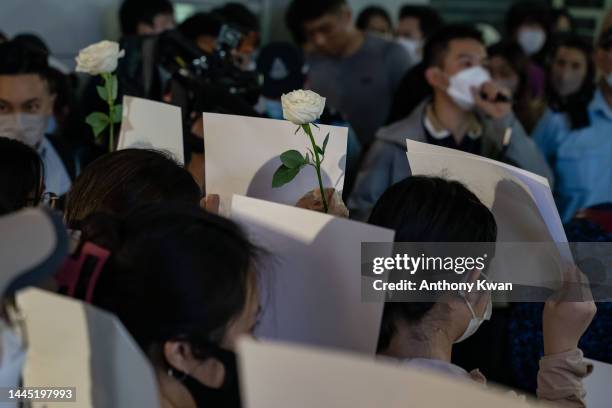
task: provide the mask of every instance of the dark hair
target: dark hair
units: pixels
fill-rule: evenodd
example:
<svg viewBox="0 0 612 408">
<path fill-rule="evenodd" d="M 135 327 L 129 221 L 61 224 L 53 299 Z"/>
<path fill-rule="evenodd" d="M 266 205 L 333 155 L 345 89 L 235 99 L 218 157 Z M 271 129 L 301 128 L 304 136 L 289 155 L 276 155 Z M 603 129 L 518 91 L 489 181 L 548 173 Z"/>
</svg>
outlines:
<svg viewBox="0 0 612 408">
<path fill-rule="evenodd" d="M 19 210 L 32 204 L 36 205 L 39 202 L 43 192 L 44 168 L 42 160 L 36 151 L 29 146 L 19 141 L 3 137 L 0 137 L 0 215 L 2 215 Z M 35 194 L 32 201 L 32 193 Z"/>
<path fill-rule="evenodd" d="M 426 70 L 432 66 L 437 66 L 441 65 L 450 43 L 453 39 L 473 39 L 484 44 L 481 33 L 477 30 L 467 25 L 453 24 L 444 26 L 428 38 L 425 44 L 423 54 L 424 54 L 423 61 L 410 69 L 403 77 L 396 91 L 387 121 L 388 125 L 404 118 L 408 115 L 424 100 L 433 94 L 433 89 L 425 79 Z"/>
<path fill-rule="evenodd" d="M 42 53 L 49 55 L 50 51 L 47 45 L 41 37 L 35 34 L 31 33 L 23 33 L 15 36 L 12 40 L 30 47 L 37 50 Z"/>
<path fill-rule="evenodd" d="M 363 31 L 367 30 L 370 19 L 374 17 L 380 17 L 384 19 L 389 25 L 389 27 L 392 27 L 392 22 L 390 17 L 388 13 L 384 8 L 376 6 L 369 6 L 362 10 L 358 16 L 356 22 L 357 28 Z"/>
<path fill-rule="evenodd" d="M 40 76 L 45 82 L 50 82 L 50 69 L 48 63 L 48 54 L 44 52 L 38 47 L 29 42 L 22 39 L 23 40 L 12 40 L 0 44 L 0 75 L 13 75 L 36 74 Z"/>
<path fill-rule="evenodd" d="M 66 224 L 76 227 L 79 221 L 96 212 L 103 212 L 122 215 L 145 203 L 157 202 L 180 201 L 197 203 L 200 198 L 200 190 L 192 176 L 165 153 L 151 150 L 137 149 L 127 149 L 106 154 L 87 166 L 75 181 L 68 195 L 65 214 Z"/>
<path fill-rule="evenodd" d="M 420 30 L 422 31 L 424 38 L 428 38 L 430 36 L 436 31 L 443 26 L 444 22 L 441 16 L 433 7 L 418 5 L 405 5 L 400 9 L 399 16 L 399 20 L 410 17 L 416 18 L 419 22 Z"/>
<path fill-rule="evenodd" d="M 223 6 L 213 10 L 213 12 L 222 18 L 224 22 L 240 30 L 244 33 L 252 32 L 259 32 L 260 28 L 259 21 L 256 15 L 247 7 L 239 3 L 228 3 Z"/>
<path fill-rule="evenodd" d="M 173 14 L 174 11 L 173 6 L 170 0 L 124 0 L 120 9 L 119 14 L 121 30 L 123 35 L 133 35 L 137 34 L 137 28 L 139 23 L 143 23 L 149 25 L 153 25 L 155 17 L 161 14 Z"/>
<path fill-rule="evenodd" d="M 519 79 L 518 88 L 513 98 L 518 103 L 522 103 L 527 102 L 530 97 L 529 82 L 528 84 L 529 66 L 530 62 L 528 56 L 525 54 L 520 45 L 513 41 L 502 41 L 493 45 L 488 48 L 488 57 L 491 58 L 497 56 L 502 57 L 510 66 L 517 75 Z"/>
<path fill-rule="evenodd" d="M 95 214 L 83 221 L 81 243 L 90 242 L 103 247 L 111 252 L 94 289 L 92 303 L 117 315 L 145 353 L 152 353 L 152 347 L 162 345 L 165 341 L 180 340 L 190 343 L 197 358 L 206 359 L 208 347 L 219 343 L 224 337 L 228 323 L 242 312 L 249 294 L 256 282 L 253 265 L 257 257 L 257 250 L 249 241 L 242 229 L 230 220 L 208 213 L 196 205 L 187 203 L 148 204 L 134 210 L 124 217 Z"/>
<path fill-rule="evenodd" d="M 432 35 L 426 42 L 423 53 L 423 63 L 426 68 L 441 64 L 452 40 L 461 39 L 472 39 L 484 44 L 480 31 L 468 25 L 460 24 L 450 24 L 445 26 L 444 26 Z"/>
<path fill-rule="evenodd" d="M 223 25 L 223 20 L 217 15 L 213 13 L 196 13 L 190 17 L 178 26 L 179 32 L 185 37 L 195 42 L 199 36 L 208 36 L 216 38 L 219 34 Z"/>
<path fill-rule="evenodd" d="M 285 20 L 287 27 L 298 44 L 302 44 L 305 42 L 304 23 L 317 19 L 327 14 L 332 14 L 338 12 L 342 6 L 347 5 L 346 0 L 292 0 L 287 8 L 285 16 Z"/>
<path fill-rule="evenodd" d="M 547 34 L 550 34 L 551 28 L 551 10 L 547 5 L 537 0 L 525 0 L 514 3 L 506 13 L 505 19 L 506 31 L 509 36 L 513 36 L 518 28 L 525 23 L 535 23 L 541 25 L 544 30 Z"/>
<path fill-rule="evenodd" d="M 469 190 L 461 183 L 436 177 L 412 176 L 391 186 L 376 203 L 368 223 L 394 230 L 396 242 L 495 242 L 497 235 L 497 224 L 490 210 Z M 396 330 L 395 323 L 399 318 L 409 322 L 419 322 L 436 304 L 432 302 L 386 302 L 384 309 L 378 348 L 382 350 L 387 348 Z"/>
<path fill-rule="evenodd" d="M 553 60 L 561 47 L 571 48 L 579 50 L 584 55 L 587 65 L 587 72 L 585 78 L 578 91 L 573 94 L 563 98 L 557 93 L 552 83 L 552 76 L 550 71 L 547 76 L 546 92 L 550 108 L 557 112 L 565 112 L 569 119 L 571 129 L 575 130 L 589 126 L 590 120 L 588 110 L 588 106 L 595 92 L 596 86 L 594 81 L 596 70 L 594 62 L 591 56 L 593 49 L 591 45 L 578 35 L 571 34 L 561 37 L 555 42 L 551 54 Z M 552 70 L 552 62 L 548 70 Z"/>
</svg>

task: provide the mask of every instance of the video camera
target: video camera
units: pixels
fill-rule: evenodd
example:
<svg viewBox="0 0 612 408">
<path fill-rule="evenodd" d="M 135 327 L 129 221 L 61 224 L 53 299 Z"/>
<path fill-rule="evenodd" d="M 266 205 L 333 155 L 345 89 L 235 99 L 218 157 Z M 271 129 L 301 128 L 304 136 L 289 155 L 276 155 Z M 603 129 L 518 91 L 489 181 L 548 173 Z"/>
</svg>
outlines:
<svg viewBox="0 0 612 408">
<path fill-rule="evenodd" d="M 126 57 L 121 60 L 117 72 L 125 94 L 163 101 L 169 92 L 173 104 L 180 106 L 186 111 L 198 110 L 249 115 L 256 115 L 252 107 L 258 100 L 260 89 L 259 75 L 254 71 L 241 70 L 234 59 L 233 51 L 238 47 L 242 39 L 242 33 L 228 25 L 224 25 L 217 40 L 217 47 L 212 53 L 206 54 L 177 30 L 171 30 L 157 36 L 144 36 L 127 37 L 122 40 L 121 47 L 126 50 Z"/>
</svg>

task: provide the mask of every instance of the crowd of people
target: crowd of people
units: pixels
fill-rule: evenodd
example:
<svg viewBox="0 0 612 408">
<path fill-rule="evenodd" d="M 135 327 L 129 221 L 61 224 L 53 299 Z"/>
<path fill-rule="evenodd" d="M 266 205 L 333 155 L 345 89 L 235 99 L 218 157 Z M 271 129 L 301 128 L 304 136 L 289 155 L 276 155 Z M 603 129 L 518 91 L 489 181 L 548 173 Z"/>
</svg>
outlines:
<svg viewBox="0 0 612 408">
<path fill-rule="evenodd" d="M 433 177 L 413 176 L 406 155 L 406 139 L 484 156 L 536 174 L 548 180 L 568 237 L 584 241 L 612 241 L 612 11 L 593 39 L 579 34 L 573 15 L 531 0 L 513 3 L 497 36 L 482 31 L 482 22 L 448 23 L 436 9 L 425 5 L 405 5 L 393 19 L 383 3 L 367 7 L 356 16 L 346 0 L 291 0 L 284 17 L 293 41 L 263 43 L 259 17 L 242 4 L 230 3 L 207 12 L 198 12 L 177 25 L 171 0 L 124 0 L 120 10 L 121 46 L 127 53 L 118 66 L 119 93 L 172 103 L 183 109 L 185 164 L 180 166 L 167 152 L 143 149 L 108 150 L 107 134 L 95 138 L 84 118 L 98 108 L 98 78 L 80 76 L 54 59 L 43 38 L 27 33 L 0 38 L 0 225 L 18 229 L 20 224 L 2 221 L 21 217 L 28 208 L 49 207 L 61 214 L 73 240 L 68 260 L 45 264 L 46 275 L 34 275 L 49 290 L 83 300 L 118 316 L 154 367 L 163 407 L 240 407 L 236 341 L 254 333 L 262 306 L 260 257 L 275 248 L 259 248 L 235 222 L 218 215 L 218 196 L 206 189 L 203 111 L 283 120 L 282 95 L 296 89 L 311 89 L 328 100 L 320 123 L 349 127 L 345 182 L 342 196 L 329 192 L 336 215 L 391 229 L 397 242 L 496 242 L 496 218 L 474 193 L 458 182 Z M 436 303 L 385 303 L 377 354 L 449 376 L 485 383 L 487 378 L 565 407 L 585 407 L 583 380 L 592 370 L 584 354 L 612 363 L 609 346 L 581 342 L 594 318 L 601 338 L 612 333 L 612 308 L 589 301 L 571 302 L 558 298 L 542 304 L 506 306 L 492 313 L 491 297 L 446 292 Z M 7 285 L 33 268 L 29 261 L 22 265 L 0 258 L 4 302 L 0 335 L 3 339 L 15 329 L 8 310 L 15 308 L 12 297 L 27 284 Z M 535 353 L 515 353 L 517 338 L 533 332 Z M 298 206 L 321 212 L 320 198 L 301 200 Z M 204 55 L 207 67 L 176 64 L 178 60 L 196 60 Z M 87 256 L 94 261 L 76 268 L 69 261 Z M 16 378 L 5 373 L 10 367 L 0 358 L 0 378 Z M 94 283 L 83 268 L 102 270 Z M 1 342 L 0 356 L 8 355 L 8 342 Z M 469 279 L 476 280 L 484 271 L 474 271 Z"/>
</svg>

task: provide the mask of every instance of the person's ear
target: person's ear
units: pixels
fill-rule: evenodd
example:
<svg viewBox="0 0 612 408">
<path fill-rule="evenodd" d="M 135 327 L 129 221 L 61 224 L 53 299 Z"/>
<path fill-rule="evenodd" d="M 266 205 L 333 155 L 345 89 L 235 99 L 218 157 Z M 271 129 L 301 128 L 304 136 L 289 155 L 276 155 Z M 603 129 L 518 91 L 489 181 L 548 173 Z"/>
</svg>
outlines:
<svg viewBox="0 0 612 408">
<path fill-rule="evenodd" d="M 191 347 L 188 343 L 180 341 L 166 341 L 163 346 L 163 352 L 166 362 L 173 368 L 189 375 L 201 383 L 211 388 L 219 388 L 223 385 L 225 376 L 225 369 L 222 363 L 214 358 L 208 358 L 204 360 L 196 359 L 193 355 Z"/>
<path fill-rule="evenodd" d="M 191 354 L 191 350 L 189 345 L 183 342 L 173 341 L 169 341 L 164 343 L 163 349 L 163 353 L 166 361 L 170 366 L 180 371 L 184 372 L 189 373 L 190 369 L 190 363 L 193 358 Z"/>
<path fill-rule="evenodd" d="M 434 88 L 442 90 L 446 90 L 449 85 L 449 81 L 447 76 L 438 66 L 434 66 L 426 69 L 425 74 L 425 78 L 430 86 Z"/>
</svg>

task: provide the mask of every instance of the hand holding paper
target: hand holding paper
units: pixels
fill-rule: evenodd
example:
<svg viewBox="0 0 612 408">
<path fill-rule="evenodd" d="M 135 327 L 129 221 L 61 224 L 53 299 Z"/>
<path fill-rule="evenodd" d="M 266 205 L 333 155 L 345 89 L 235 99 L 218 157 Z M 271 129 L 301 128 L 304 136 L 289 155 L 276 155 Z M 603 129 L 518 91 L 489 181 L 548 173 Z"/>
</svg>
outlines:
<svg viewBox="0 0 612 408">
<path fill-rule="evenodd" d="M 587 278 L 577 267 L 573 266 L 566 271 L 563 286 L 560 291 L 545 303 L 543 314 L 543 325 L 544 355 L 552 355 L 562 353 L 576 349 L 580 339 L 586 331 L 593 319 L 597 310 L 590 291 Z"/>
<path fill-rule="evenodd" d="M 298 173 L 291 182 L 276 188 L 272 187 L 273 175 L 282 164 L 279 155 L 282 151 L 293 150 L 299 153 L 310 147 L 310 141 L 303 135 L 295 135 L 296 126 L 288 121 L 208 113 L 203 114 L 204 125 L 206 180 L 206 191 L 220 195 L 220 213 L 228 214 L 233 193 L 293 206 L 306 194 L 319 186 L 316 172 L 310 167 Z M 322 146 L 326 135 L 330 133 L 325 153 L 325 159 L 321 165 L 321 177 L 324 188 L 335 188 L 340 194 L 343 189 L 348 132 L 347 128 L 319 125 L 320 130 L 313 134 L 317 145 Z"/>
</svg>

